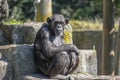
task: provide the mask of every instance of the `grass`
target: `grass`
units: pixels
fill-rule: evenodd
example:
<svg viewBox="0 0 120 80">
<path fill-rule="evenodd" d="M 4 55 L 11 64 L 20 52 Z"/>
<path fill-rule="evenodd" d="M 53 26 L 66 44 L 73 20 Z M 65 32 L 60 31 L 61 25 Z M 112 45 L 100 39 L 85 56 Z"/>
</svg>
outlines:
<svg viewBox="0 0 120 80">
<path fill-rule="evenodd" d="M 24 22 L 22 21 L 17 20 L 13 19 L 14 20 L 10 20 L 3 23 L 3 24 L 8 25 L 15 25 L 24 24 Z"/>
<path fill-rule="evenodd" d="M 98 20 L 94 21 L 90 21 L 89 19 L 89 21 L 85 21 L 75 20 L 71 20 L 70 23 L 73 29 L 87 30 L 89 29 L 90 30 L 103 30 L 103 23 L 102 22 Z M 115 21 L 114 29 L 117 30 L 118 30 L 118 25 L 119 25 L 118 21 Z"/>
<path fill-rule="evenodd" d="M 84 21 L 75 20 L 71 20 L 70 23 L 74 30 L 75 29 L 87 29 L 98 30 L 102 30 L 102 23 L 98 22 Z"/>
</svg>

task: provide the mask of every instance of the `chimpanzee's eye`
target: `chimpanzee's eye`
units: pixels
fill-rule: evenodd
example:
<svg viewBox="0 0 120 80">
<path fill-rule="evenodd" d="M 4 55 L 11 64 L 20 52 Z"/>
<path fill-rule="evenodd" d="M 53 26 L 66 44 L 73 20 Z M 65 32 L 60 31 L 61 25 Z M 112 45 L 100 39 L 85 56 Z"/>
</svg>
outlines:
<svg viewBox="0 0 120 80">
<path fill-rule="evenodd" d="M 63 22 L 59 22 L 61 24 L 65 24 Z"/>
<path fill-rule="evenodd" d="M 61 21 L 55 21 L 54 23 L 55 25 L 59 24 L 63 25 L 64 23 Z"/>
<path fill-rule="evenodd" d="M 60 22 L 56 21 L 54 23 L 55 25 L 59 23 Z"/>
</svg>

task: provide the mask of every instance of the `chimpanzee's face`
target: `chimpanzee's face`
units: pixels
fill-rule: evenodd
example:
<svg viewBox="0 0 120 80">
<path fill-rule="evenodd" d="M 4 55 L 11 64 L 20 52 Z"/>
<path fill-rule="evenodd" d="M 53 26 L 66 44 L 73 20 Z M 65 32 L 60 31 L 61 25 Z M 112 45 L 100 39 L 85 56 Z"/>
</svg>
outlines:
<svg viewBox="0 0 120 80">
<path fill-rule="evenodd" d="M 53 18 L 51 26 L 56 36 L 63 36 L 64 28 L 65 24 L 65 20 L 63 16 L 59 15 L 55 15 L 54 17 L 53 15 Z"/>
<path fill-rule="evenodd" d="M 63 32 L 64 28 L 62 27 L 64 27 L 64 23 L 59 21 L 55 21 L 54 24 L 54 31 L 56 36 L 63 36 Z"/>
</svg>

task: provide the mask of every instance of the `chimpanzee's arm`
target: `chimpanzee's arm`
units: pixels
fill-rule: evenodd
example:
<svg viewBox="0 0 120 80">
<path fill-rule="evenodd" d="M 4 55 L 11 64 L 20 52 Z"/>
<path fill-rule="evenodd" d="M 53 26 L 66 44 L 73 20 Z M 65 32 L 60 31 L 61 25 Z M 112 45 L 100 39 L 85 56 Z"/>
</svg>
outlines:
<svg viewBox="0 0 120 80">
<path fill-rule="evenodd" d="M 43 52 L 41 53 L 45 56 L 43 57 L 49 58 L 60 52 L 64 51 L 69 52 L 74 51 L 72 52 L 77 52 L 78 50 L 76 46 L 71 44 L 65 44 L 61 46 L 56 46 L 51 42 L 49 38 L 50 36 L 50 34 L 48 28 L 43 26 L 38 32 L 36 38 L 35 43 L 34 43 L 36 48 L 38 48 L 36 49 Z"/>
</svg>

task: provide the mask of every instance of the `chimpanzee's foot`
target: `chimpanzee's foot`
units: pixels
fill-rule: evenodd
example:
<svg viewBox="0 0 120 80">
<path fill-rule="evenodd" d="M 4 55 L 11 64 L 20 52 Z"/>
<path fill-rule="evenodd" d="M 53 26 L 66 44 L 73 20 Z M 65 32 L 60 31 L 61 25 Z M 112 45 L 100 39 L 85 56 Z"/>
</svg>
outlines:
<svg viewBox="0 0 120 80">
<path fill-rule="evenodd" d="M 55 76 L 51 76 L 49 77 L 53 79 L 66 80 L 75 80 L 75 78 L 74 77 L 70 77 L 72 76 L 70 75 L 65 76 L 60 74 Z"/>
</svg>

